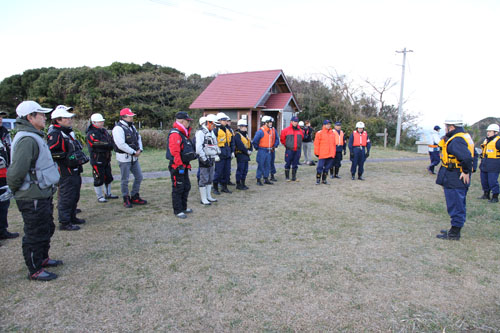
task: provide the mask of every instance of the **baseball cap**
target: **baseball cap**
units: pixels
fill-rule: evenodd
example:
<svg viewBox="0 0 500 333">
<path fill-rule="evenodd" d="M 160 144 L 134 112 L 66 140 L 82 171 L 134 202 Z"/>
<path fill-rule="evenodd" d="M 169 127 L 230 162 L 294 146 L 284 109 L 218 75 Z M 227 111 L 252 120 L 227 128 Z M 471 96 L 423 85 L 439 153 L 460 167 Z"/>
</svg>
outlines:
<svg viewBox="0 0 500 333">
<path fill-rule="evenodd" d="M 120 111 L 120 116 L 135 116 L 137 115 L 133 113 L 130 108 L 125 108 Z"/>
<path fill-rule="evenodd" d="M 441 129 L 440 126 L 436 125 L 436 127 L 435 125 L 433 129 L 436 131 L 439 131 Z"/>
<path fill-rule="evenodd" d="M 193 119 L 189 117 L 188 113 L 184 111 L 179 111 L 181 112 L 177 112 L 175 116 L 176 119 L 183 119 L 187 120 L 192 121 Z"/>
<path fill-rule="evenodd" d="M 299 121 L 298 117 L 294 116 L 291 118 L 292 123 L 293 122 L 298 122 Z"/>
<path fill-rule="evenodd" d="M 99 113 L 95 113 L 94 115 L 93 113 L 90 119 L 92 122 L 98 122 L 105 121 L 105 120 L 101 114 Z"/>
<path fill-rule="evenodd" d="M 60 117 L 65 118 L 70 118 L 74 116 L 76 114 L 72 113 L 68 112 L 73 110 L 73 108 L 72 107 L 68 107 L 63 105 L 58 105 L 52 113 L 51 115 L 51 119 L 55 119 Z"/>
<path fill-rule="evenodd" d="M 335 122 L 336 127 L 337 126 L 340 126 L 342 124 L 340 123 L 342 122 L 339 121 Z"/>
<path fill-rule="evenodd" d="M 330 124 L 333 123 L 329 120 L 327 119 L 323 121 L 323 125 L 329 124 L 330 122 Z"/>
<path fill-rule="evenodd" d="M 33 101 L 23 101 L 18 105 L 16 109 L 16 113 L 19 117 L 23 117 L 35 112 L 43 113 L 47 113 L 52 111 L 52 109 L 50 108 L 44 108 L 42 107 L 37 103 Z"/>
<path fill-rule="evenodd" d="M 1 117 L 6 116 L 9 114 L 5 111 L 0 111 L 0 116 L 3 116 Z"/>
</svg>

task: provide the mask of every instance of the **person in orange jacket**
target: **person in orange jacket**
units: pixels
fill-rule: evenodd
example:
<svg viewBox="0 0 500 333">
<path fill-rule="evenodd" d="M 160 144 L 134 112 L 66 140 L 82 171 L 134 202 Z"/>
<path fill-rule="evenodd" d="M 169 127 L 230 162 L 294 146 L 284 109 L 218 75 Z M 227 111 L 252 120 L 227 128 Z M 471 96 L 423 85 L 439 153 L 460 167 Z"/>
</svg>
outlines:
<svg viewBox="0 0 500 333">
<path fill-rule="evenodd" d="M 328 170 L 332 167 L 333 163 L 336 153 L 336 138 L 331 128 L 331 120 L 324 120 L 322 130 L 318 131 L 315 136 L 314 145 L 314 152 L 319 160 L 317 166 L 316 185 L 319 185 L 321 180 L 323 184 L 328 184 L 327 180 Z"/>
</svg>

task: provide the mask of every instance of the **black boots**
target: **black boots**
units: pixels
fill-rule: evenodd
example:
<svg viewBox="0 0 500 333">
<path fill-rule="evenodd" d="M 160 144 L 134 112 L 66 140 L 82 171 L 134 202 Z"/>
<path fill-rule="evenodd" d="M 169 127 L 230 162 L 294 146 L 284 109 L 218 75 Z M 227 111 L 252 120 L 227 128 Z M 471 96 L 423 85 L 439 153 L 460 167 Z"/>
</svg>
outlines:
<svg viewBox="0 0 500 333">
<path fill-rule="evenodd" d="M 481 199 L 490 200 L 490 191 L 484 191 L 483 195 L 477 199 Z"/>
<path fill-rule="evenodd" d="M 327 181 L 328 171 L 326 173 L 325 171 L 322 175 L 322 183 L 326 185 L 330 185 L 329 184 Z"/>
<path fill-rule="evenodd" d="M 321 173 L 317 173 L 316 176 L 316 185 L 320 185 L 321 179 Z"/>
<path fill-rule="evenodd" d="M 6 230 L 8 229 L 4 229 L 1 233 L 0 231 L 0 240 L 9 239 L 11 239 L 19 237 L 19 233 L 16 232 L 12 233 L 8 231 Z"/>
<path fill-rule="evenodd" d="M 271 174 L 270 180 L 276 182 L 277 182 L 277 179 L 275 178 L 275 174 Z"/>
<path fill-rule="evenodd" d="M 218 183 L 214 182 L 213 185 L 213 193 L 216 195 L 220 195 L 221 193 L 219 191 L 218 187 Z"/>
<path fill-rule="evenodd" d="M 290 169 L 285 169 L 285 178 L 288 183 L 290 180 Z"/>
<path fill-rule="evenodd" d="M 460 238 L 460 232 L 461 228 L 459 227 L 452 226 L 450 230 L 449 231 L 445 230 L 441 230 L 441 233 L 436 236 L 436 237 L 440 239 L 451 240 L 459 240 Z"/>
<path fill-rule="evenodd" d="M 334 178 L 336 178 L 340 179 L 342 177 L 338 176 L 340 167 L 335 167 L 335 171 Z"/>
<path fill-rule="evenodd" d="M 353 177 L 351 177 L 353 181 L 354 179 L 355 181 L 355 174 L 350 175 Z"/>
<path fill-rule="evenodd" d="M 291 181 L 298 181 L 297 177 L 296 179 L 297 169 L 292 169 L 292 176 Z"/>
<path fill-rule="evenodd" d="M 123 204 L 125 208 L 132 208 L 132 204 L 130 200 L 130 195 L 129 197 L 128 195 L 123 197 Z"/>
<path fill-rule="evenodd" d="M 246 179 L 242 179 L 241 182 L 241 186 L 243 190 L 247 190 L 250 188 L 246 186 Z"/>
<path fill-rule="evenodd" d="M 239 180 L 241 181 L 236 181 L 236 189 L 241 190 L 245 190 L 249 189 L 245 184 L 245 180 Z"/>
<path fill-rule="evenodd" d="M 364 177 L 363 179 L 362 174 L 358 174 L 358 179 L 360 180 L 364 180 Z"/>
<path fill-rule="evenodd" d="M 334 167 L 330 168 L 330 178 L 333 179 L 334 177 L 334 168 L 332 168 Z"/>
<path fill-rule="evenodd" d="M 229 194 L 233 192 L 228 189 L 226 184 L 222 184 L 222 188 L 220 192 L 227 193 Z"/>
<path fill-rule="evenodd" d="M 259 186 L 263 186 L 263 184 L 260 177 L 259 179 L 258 177 L 256 184 Z"/>
<path fill-rule="evenodd" d="M 268 178 L 264 178 L 264 184 L 270 185 L 274 185 Z"/>
<path fill-rule="evenodd" d="M 495 194 L 493 194 L 493 196 L 491 200 L 488 201 L 491 203 L 497 203 L 499 202 L 498 197 L 499 194 L 497 193 Z"/>
</svg>

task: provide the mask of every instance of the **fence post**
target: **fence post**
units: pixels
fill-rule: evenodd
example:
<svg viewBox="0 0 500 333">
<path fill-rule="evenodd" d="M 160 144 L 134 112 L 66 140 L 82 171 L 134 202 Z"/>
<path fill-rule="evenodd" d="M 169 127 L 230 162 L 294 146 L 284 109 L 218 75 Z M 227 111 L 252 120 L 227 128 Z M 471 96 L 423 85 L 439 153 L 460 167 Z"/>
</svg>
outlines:
<svg viewBox="0 0 500 333">
<path fill-rule="evenodd" d="M 387 139 L 388 137 L 387 128 L 384 128 L 384 148 L 388 147 L 387 146 Z"/>
</svg>

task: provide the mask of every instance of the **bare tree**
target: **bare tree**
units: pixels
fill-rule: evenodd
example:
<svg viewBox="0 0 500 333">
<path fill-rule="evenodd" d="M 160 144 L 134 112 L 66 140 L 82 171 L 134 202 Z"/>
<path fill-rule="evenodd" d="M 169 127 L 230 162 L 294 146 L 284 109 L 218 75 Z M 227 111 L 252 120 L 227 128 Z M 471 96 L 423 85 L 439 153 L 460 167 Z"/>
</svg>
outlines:
<svg viewBox="0 0 500 333">
<path fill-rule="evenodd" d="M 391 78 L 387 78 L 381 87 L 373 83 L 367 79 L 364 81 L 369 85 L 370 85 L 375 92 L 375 93 L 371 96 L 376 95 L 376 97 L 374 97 L 378 102 L 379 106 L 378 111 L 377 113 L 381 113 L 379 112 L 384 109 L 384 93 L 396 85 L 396 83 L 391 82 Z"/>
</svg>

